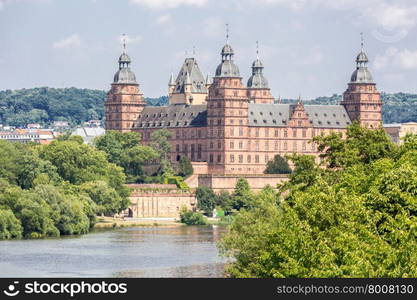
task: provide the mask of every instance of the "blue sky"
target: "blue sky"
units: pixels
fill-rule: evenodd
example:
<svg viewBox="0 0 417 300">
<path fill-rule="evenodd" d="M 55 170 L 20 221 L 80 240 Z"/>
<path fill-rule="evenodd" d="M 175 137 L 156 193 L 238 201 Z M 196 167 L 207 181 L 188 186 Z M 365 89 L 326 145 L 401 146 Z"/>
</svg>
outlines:
<svg viewBox="0 0 417 300">
<path fill-rule="evenodd" d="M 255 57 L 255 44 L 258 39 L 260 46 L 260 57 L 265 67 L 264 71 L 274 96 L 309 98 L 343 92 L 355 66 L 354 60 L 360 49 L 360 31 L 365 33 L 365 49 L 371 61 L 370 67 L 380 91 L 389 92 L 417 92 L 417 0 L 263 0 L 11 0 L 0 0 L 0 89 L 30 88 L 39 86 L 92 88 L 108 90 L 117 66 L 117 59 L 121 52 L 120 36 L 125 32 L 128 36 L 128 53 L 133 60 L 132 67 L 145 95 L 152 97 L 166 94 L 168 80 L 171 72 L 177 73 L 185 57 L 186 50 L 190 55 L 195 45 L 197 59 L 203 72 L 213 74 L 220 60 L 220 51 L 225 42 L 225 24 L 230 23 L 230 42 L 235 51 L 235 57 L 245 84 L 251 73 L 250 66 Z"/>
</svg>

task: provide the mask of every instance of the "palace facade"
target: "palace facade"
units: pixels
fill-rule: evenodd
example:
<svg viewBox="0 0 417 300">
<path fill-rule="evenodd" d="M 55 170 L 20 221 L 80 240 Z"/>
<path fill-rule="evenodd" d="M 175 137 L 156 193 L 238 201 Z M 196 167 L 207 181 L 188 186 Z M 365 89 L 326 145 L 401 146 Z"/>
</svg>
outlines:
<svg viewBox="0 0 417 300">
<path fill-rule="evenodd" d="M 252 65 L 252 74 L 245 85 L 242 81 L 238 67 L 234 61 L 234 51 L 228 41 L 221 51 L 221 61 L 216 69 L 214 78 L 204 77 L 195 58 L 186 58 L 176 79 L 171 75 L 168 85 L 169 106 L 147 106 L 134 74 L 130 67 L 131 61 L 125 49 L 119 59 L 119 69 L 116 73 L 105 104 L 106 110 L 106 130 L 133 131 L 141 133 L 143 143 L 148 143 L 152 132 L 164 128 L 171 132 L 171 161 L 175 162 L 185 155 L 198 167 L 198 173 L 225 175 L 263 174 L 268 161 L 278 154 L 282 156 L 288 153 L 299 153 L 313 155 L 318 158 L 318 151 L 316 145 L 310 141 L 314 136 L 336 132 L 345 132 L 348 125 L 355 121 L 368 128 L 379 128 L 382 123 L 381 112 L 382 104 L 380 96 L 367 65 L 369 60 L 362 47 L 356 58 L 356 68 L 353 73 L 340 105 L 306 105 L 300 100 L 295 104 L 276 103 L 263 72 L 264 67 L 258 55 Z"/>
</svg>

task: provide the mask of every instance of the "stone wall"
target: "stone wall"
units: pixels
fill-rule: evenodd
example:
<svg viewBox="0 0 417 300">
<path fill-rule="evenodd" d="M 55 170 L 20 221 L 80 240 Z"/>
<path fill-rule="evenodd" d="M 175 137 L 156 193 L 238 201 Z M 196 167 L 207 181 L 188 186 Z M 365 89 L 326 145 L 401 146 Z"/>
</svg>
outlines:
<svg viewBox="0 0 417 300">
<path fill-rule="evenodd" d="M 131 185 L 126 185 L 132 190 L 130 198 L 131 204 L 129 208 L 129 215 L 132 217 L 179 217 L 179 213 L 182 206 L 184 206 L 189 209 L 194 210 L 196 206 L 196 202 L 195 194 L 191 192 L 188 192 L 177 189 L 175 185 L 164 185 L 160 184 L 156 185 L 138 184 L 133 184 Z"/>
<path fill-rule="evenodd" d="M 249 174 L 245 175 L 199 175 L 199 186 L 204 186 L 211 187 L 215 192 L 219 192 L 222 190 L 233 191 L 235 187 L 237 180 L 241 177 L 245 178 L 249 183 L 250 186 L 253 191 L 259 191 L 269 184 L 273 187 L 275 187 L 277 183 L 281 183 L 288 180 L 288 175 L 274 174 L 266 174 L 254 175 Z"/>
</svg>

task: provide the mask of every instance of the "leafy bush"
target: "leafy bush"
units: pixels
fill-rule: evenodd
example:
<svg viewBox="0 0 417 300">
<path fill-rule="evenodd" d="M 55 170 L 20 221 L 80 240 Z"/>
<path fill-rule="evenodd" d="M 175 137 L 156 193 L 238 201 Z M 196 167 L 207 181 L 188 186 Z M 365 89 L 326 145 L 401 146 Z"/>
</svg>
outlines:
<svg viewBox="0 0 417 300">
<path fill-rule="evenodd" d="M 207 221 L 204 216 L 200 213 L 187 210 L 188 209 L 184 207 L 181 209 L 180 216 L 180 222 L 185 224 L 188 225 L 206 225 L 207 223 Z"/>
<path fill-rule="evenodd" d="M 211 188 L 203 186 L 196 188 L 197 207 L 198 209 L 204 211 L 205 215 L 211 216 L 214 208 L 215 208 L 217 196 Z"/>
</svg>

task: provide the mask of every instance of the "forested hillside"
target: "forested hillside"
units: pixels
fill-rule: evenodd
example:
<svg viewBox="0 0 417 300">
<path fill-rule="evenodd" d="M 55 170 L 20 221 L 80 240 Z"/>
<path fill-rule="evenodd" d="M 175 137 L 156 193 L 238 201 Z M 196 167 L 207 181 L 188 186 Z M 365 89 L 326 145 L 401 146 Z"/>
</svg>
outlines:
<svg viewBox="0 0 417 300">
<path fill-rule="evenodd" d="M 22 127 L 29 123 L 40 123 L 43 125 L 47 125 L 56 120 L 64 120 L 69 121 L 72 126 L 79 125 L 86 121 L 94 119 L 102 120 L 104 117 L 104 103 L 106 95 L 105 91 L 100 90 L 69 88 L 55 88 L 41 87 L 38 88 L 0 91 L 0 124 Z M 384 103 L 383 110 L 383 119 L 384 123 L 389 123 L 417 121 L 417 94 L 398 93 L 394 94 L 388 94 L 382 93 L 382 98 Z M 310 101 L 305 101 L 305 103 L 318 104 L 338 104 L 341 100 L 341 95 L 334 94 L 333 96 L 327 97 L 319 97 Z M 145 98 L 149 105 L 159 106 L 168 104 L 168 97 L 162 96 L 158 98 Z M 282 102 L 291 102 L 296 100 L 285 100 Z"/>
<path fill-rule="evenodd" d="M 30 123 L 40 123 L 43 125 L 48 125 L 56 120 L 64 120 L 69 121 L 71 125 L 75 126 L 87 121 L 97 119 L 102 120 L 104 117 L 104 103 L 106 96 L 106 92 L 101 90 L 70 88 L 55 88 L 42 87 L 38 88 L 0 91 L 0 124 L 22 127 Z M 167 101 L 167 97 L 161 97 L 157 98 L 145 98 L 149 105 L 164 105 Z"/>
</svg>

